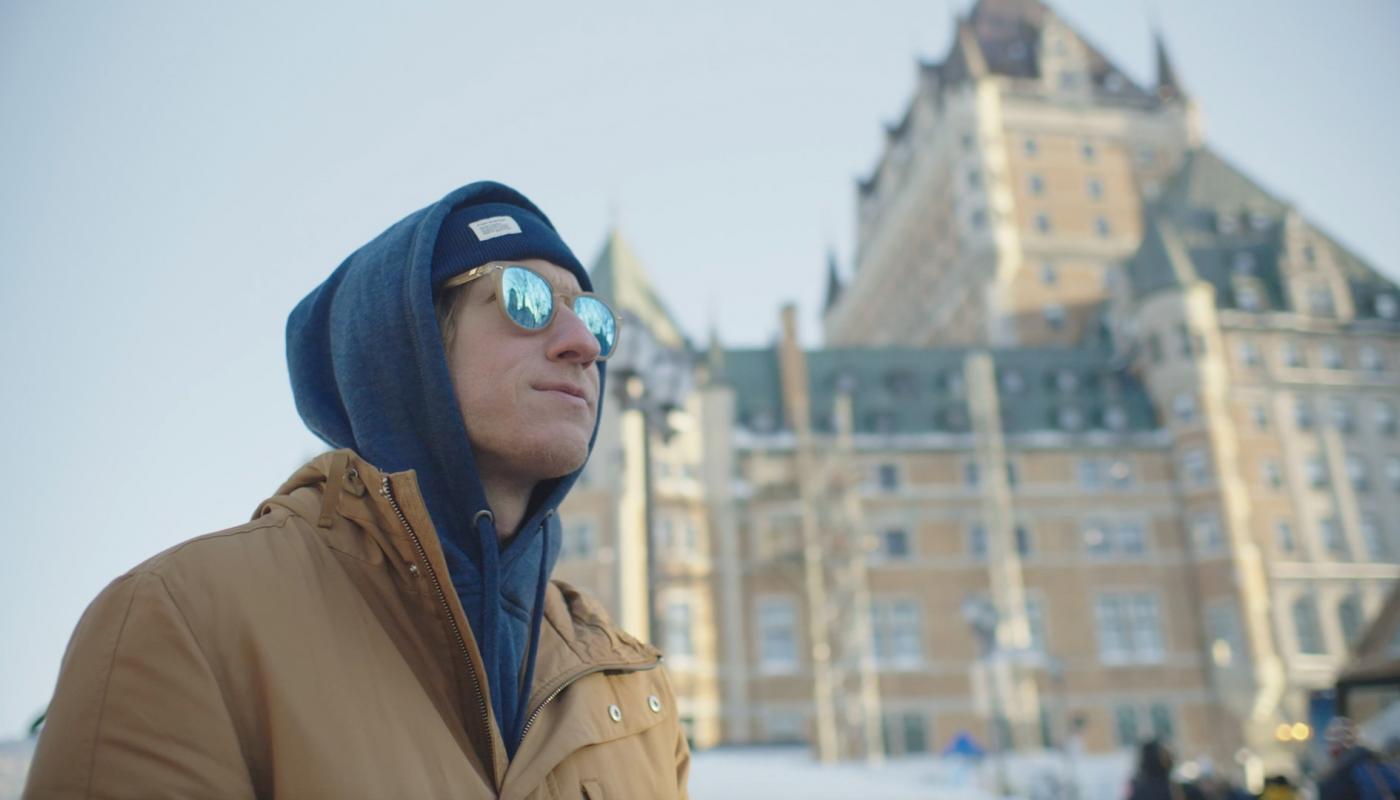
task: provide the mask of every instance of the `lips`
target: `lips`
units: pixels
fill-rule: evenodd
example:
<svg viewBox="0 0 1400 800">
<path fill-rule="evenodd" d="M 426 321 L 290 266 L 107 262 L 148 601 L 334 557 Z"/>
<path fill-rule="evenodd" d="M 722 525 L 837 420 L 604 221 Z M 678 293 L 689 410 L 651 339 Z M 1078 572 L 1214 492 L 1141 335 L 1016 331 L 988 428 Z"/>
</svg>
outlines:
<svg viewBox="0 0 1400 800">
<path fill-rule="evenodd" d="M 559 382 L 537 384 L 533 388 L 539 391 L 556 393 L 575 398 L 585 404 L 591 405 L 588 397 L 583 388 L 575 384 Z"/>
</svg>

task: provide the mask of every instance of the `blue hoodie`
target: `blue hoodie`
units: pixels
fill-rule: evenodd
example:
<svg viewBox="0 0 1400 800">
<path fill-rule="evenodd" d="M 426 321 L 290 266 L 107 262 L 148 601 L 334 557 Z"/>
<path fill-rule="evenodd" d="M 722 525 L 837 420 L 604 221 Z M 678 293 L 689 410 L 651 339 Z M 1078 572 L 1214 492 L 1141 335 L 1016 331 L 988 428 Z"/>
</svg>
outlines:
<svg viewBox="0 0 1400 800">
<path fill-rule="evenodd" d="M 584 291 L 592 290 L 589 278 L 542 212 L 520 193 L 498 183 L 480 182 L 456 190 L 438 202 L 403 219 L 350 256 L 293 310 L 287 325 L 287 355 L 297 409 L 310 430 L 335 448 L 350 448 L 384 472 L 414 470 L 447 561 L 451 578 L 485 664 L 491 702 L 509 754 L 513 757 L 523 729 L 541 622 L 545 587 L 560 549 L 560 529 L 556 509 L 578 477 L 578 472 L 537 485 L 517 535 L 501 549 L 486 500 L 448 369 L 434 310 L 433 291 L 446 277 L 443 258 L 433 259 L 444 221 L 454 209 L 482 206 L 486 215 L 509 213 L 525 228 L 522 235 L 489 240 L 490 253 L 477 263 L 451 265 L 455 273 L 488 261 L 544 257 L 574 273 Z M 599 398 L 603 390 L 603 362 L 599 362 Z M 531 249 L 531 242 L 547 244 L 546 250 Z"/>
</svg>

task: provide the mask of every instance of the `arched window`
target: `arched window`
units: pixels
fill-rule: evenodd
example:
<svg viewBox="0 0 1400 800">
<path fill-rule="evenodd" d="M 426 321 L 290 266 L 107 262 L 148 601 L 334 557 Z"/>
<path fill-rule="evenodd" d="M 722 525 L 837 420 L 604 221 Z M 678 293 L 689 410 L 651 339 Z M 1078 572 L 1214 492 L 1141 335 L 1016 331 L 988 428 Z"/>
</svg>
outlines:
<svg viewBox="0 0 1400 800">
<path fill-rule="evenodd" d="M 1298 650 L 1300 654 L 1315 655 L 1324 655 L 1326 651 L 1322 639 L 1316 603 L 1310 595 L 1296 598 L 1292 606 L 1292 616 Z"/>
<path fill-rule="evenodd" d="M 1338 607 L 1338 619 L 1344 640 L 1348 648 L 1354 647 L 1362 633 L 1364 621 L 1360 595 L 1352 594 L 1341 601 Z"/>
</svg>

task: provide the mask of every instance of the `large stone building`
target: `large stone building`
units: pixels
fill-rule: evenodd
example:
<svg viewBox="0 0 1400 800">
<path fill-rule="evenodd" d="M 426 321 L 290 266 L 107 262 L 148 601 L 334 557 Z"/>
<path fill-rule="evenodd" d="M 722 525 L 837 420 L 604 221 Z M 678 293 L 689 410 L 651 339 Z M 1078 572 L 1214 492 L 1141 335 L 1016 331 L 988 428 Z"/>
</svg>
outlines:
<svg viewBox="0 0 1400 800">
<path fill-rule="evenodd" d="M 1158 40 L 1156 84 L 1141 87 L 1037 0 L 981 0 L 960 24 L 945 60 L 919 66 L 919 86 L 871 175 L 858 186 L 858 244 L 851 276 L 829 269 L 824 348 L 804 352 L 788 332 L 769 349 L 691 348 L 622 240 L 614 234 L 594 267 L 595 282 L 623 308 L 634 350 L 615 361 L 604 426 L 585 481 L 569 502 L 561 577 L 589 585 L 631 628 L 649 631 L 667 653 L 696 744 L 811 740 L 823 754 L 910 753 L 941 747 L 959 732 L 1018 748 L 1061 742 L 1072 733 L 1099 751 L 1166 734 L 1185 752 L 1285 763 L 1291 755 L 1275 731 L 1304 719 L 1307 692 L 1328 685 L 1400 570 L 1400 290 L 1204 144 L 1194 107 Z"/>
</svg>

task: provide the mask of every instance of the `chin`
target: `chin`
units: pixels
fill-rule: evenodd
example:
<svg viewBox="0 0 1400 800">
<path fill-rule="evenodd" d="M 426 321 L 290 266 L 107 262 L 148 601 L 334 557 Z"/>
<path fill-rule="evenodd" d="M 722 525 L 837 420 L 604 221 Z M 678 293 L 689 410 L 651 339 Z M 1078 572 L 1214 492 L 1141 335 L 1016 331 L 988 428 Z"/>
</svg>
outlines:
<svg viewBox="0 0 1400 800">
<path fill-rule="evenodd" d="M 587 438 L 581 441 L 556 439 L 535 448 L 531 454 L 529 473 L 537 476 L 540 481 L 563 477 L 576 471 L 586 463 L 589 454 Z"/>
</svg>

